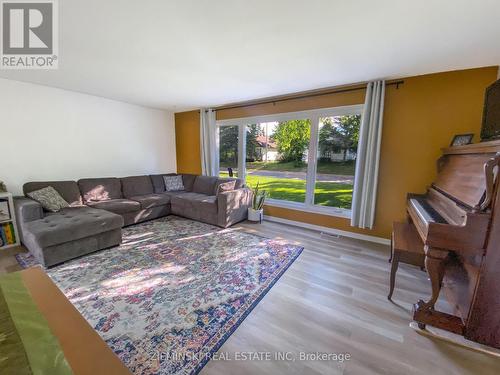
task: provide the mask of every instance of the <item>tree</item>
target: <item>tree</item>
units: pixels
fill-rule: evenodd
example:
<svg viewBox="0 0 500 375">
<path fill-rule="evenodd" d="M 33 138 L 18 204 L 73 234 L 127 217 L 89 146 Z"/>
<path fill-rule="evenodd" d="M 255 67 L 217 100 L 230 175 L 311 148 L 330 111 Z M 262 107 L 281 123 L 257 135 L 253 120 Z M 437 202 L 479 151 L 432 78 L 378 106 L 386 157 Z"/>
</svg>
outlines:
<svg viewBox="0 0 500 375">
<path fill-rule="evenodd" d="M 330 158 L 332 153 L 343 152 L 343 159 L 346 160 L 347 152 L 348 151 L 356 152 L 359 138 L 360 116 L 358 115 L 349 115 L 347 116 L 328 117 L 323 119 L 323 126 L 320 130 L 319 137 L 319 148 L 321 157 Z"/>
<path fill-rule="evenodd" d="M 220 161 L 221 165 L 229 166 L 234 168 L 237 167 L 238 147 L 238 133 L 239 131 L 237 126 L 221 126 L 219 132 L 219 149 Z"/>
<path fill-rule="evenodd" d="M 355 152 L 357 151 L 357 149 L 359 138 L 359 132 L 361 116 L 359 115 L 348 115 L 344 116 L 334 117 L 335 129 L 339 136 L 340 141 L 340 145 L 344 153 L 343 158 L 345 162 L 346 159 L 347 151 L 349 150 Z"/>
<path fill-rule="evenodd" d="M 339 152 L 340 148 L 339 144 L 336 139 L 336 130 L 331 117 L 327 117 L 322 120 L 323 125 L 319 131 L 319 149 L 320 157 L 330 160 L 332 154 Z"/>
<path fill-rule="evenodd" d="M 259 144 L 256 138 L 260 135 L 262 135 L 262 131 L 259 124 L 252 124 L 247 126 L 246 141 L 246 157 L 247 161 L 253 161 L 262 159 L 262 155 L 258 151 Z"/>
<path fill-rule="evenodd" d="M 272 136 L 273 139 L 277 144 L 278 151 L 280 155 L 280 160 L 284 162 L 293 161 L 298 166 L 302 165 L 305 152 L 308 146 L 310 137 L 310 120 L 289 120 L 291 121 L 280 122 L 277 126 Z"/>
</svg>

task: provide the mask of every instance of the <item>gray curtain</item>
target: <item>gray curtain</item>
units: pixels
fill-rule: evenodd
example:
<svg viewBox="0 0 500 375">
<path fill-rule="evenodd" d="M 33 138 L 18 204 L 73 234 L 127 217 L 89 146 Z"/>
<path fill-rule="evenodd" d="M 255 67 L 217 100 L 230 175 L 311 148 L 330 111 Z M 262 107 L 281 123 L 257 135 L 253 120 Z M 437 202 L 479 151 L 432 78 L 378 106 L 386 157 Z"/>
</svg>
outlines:
<svg viewBox="0 0 500 375">
<path fill-rule="evenodd" d="M 376 81 L 368 83 L 360 130 L 353 195 L 351 225 L 362 228 L 372 228 L 374 223 L 376 204 L 380 150 L 382 134 L 384 100 L 385 92 L 385 81 Z"/>
<path fill-rule="evenodd" d="M 200 111 L 200 140 L 201 152 L 202 174 L 208 176 L 218 176 L 219 172 L 218 138 L 217 133 L 218 133 L 216 125 L 216 114 L 214 110 L 210 109 L 202 109 Z"/>
</svg>

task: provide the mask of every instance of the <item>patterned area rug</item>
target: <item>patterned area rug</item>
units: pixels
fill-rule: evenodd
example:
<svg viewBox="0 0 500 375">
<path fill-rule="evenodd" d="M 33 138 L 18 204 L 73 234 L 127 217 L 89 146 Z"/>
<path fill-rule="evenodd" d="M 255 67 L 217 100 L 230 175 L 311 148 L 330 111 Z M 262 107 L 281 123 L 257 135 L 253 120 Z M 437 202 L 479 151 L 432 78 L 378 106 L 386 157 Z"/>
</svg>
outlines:
<svg viewBox="0 0 500 375">
<path fill-rule="evenodd" d="M 302 251 L 301 247 L 290 245 L 282 241 L 266 239 L 234 229 L 223 229 L 181 218 L 170 216 L 124 229 L 124 240 L 121 246 L 94 253 L 47 270 L 50 277 L 134 374 L 184 374 L 197 373 L 244 319 Z M 17 259 L 23 267 L 35 266 L 34 259 L 28 254 L 20 254 Z"/>
</svg>

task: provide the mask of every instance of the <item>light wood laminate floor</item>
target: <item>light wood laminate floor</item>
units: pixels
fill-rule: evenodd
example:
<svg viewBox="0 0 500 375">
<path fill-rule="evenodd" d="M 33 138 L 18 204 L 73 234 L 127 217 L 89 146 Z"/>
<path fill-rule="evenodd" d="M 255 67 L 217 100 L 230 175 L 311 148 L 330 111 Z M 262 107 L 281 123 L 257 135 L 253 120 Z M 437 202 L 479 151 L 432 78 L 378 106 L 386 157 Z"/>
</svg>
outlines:
<svg viewBox="0 0 500 375">
<path fill-rule="evenodd" d="M 271 222 L 266 222 L 261 225 L 245 223 L 232 228 L 271 238 L 281 238 L 305 247 L 304 251 L 219 350 L 220 357 L 226 356 L 232 360 L 211 360 L 201 372 L 206 375 L 235 374 L 343 374 L 347 375 L 362 374 L 500 374 L 500 358 L 475 351 L 437 339 L 422 336 L 409 327 L 412 306 L 417 300 L 430 294 L 430 286 L 426 273 L 415 267 L 401 265 L 397 277 L 393 303 L 387 300 L 389 271 L 389 247 L 347 238 L 337 238 L 309 230 Z M 289 353 L 297 358 L 302 353 L 350 353 L 351 359 L 342 363 L 331 361 L 256 360 L 236 361 L 236 352 L 252 352 Z M 18 270 L 13 254 L 20 250 L 10 250 L 0 255 L 0 272 Z M 440 299 L 438 307 L 446 308 L 446 303 Z"/>
</svg>

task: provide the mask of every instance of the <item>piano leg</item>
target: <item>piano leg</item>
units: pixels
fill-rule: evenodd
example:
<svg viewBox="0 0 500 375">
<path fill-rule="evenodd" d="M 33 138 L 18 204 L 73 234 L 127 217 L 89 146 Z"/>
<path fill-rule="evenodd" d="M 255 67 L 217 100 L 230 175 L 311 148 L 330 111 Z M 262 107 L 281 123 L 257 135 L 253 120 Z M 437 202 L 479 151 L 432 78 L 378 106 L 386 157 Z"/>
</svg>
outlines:
<svg viewBox="0 0 500 375">
<path fill-rule="evenodd" d="M 441 289 L 444 272 L 444 268 L 448 255 L 448 251 L 444 250 L 434 249 L 427 246 L 424 249 L 426 254 L 425 265 L 431 281 L 432 289 L 432 294 L 430 300 L 426 302 L 420 300 L 414 306 L 414 311 L 413 318 L 418 324 L 419 328 L 424 329 L 427 324 L 459 334 L 463 334 L 463 324 L 460 318 L 455 316 L 434 310 L 434 307 L 439 295 Z"/>
<path fill-rule="evenodd" d="M 424 309 L 434 309 L 434 306 L 439 296 L 442 285 L 442 281 L 444 276 L 444 269 L 445 261 L 448 255 L 448 251 L 441 250 L 430 248 L 426 245 L 424 249 L 426 255 L 425 260 L 425 266 L 429 275 L 431 282 L 432 289 L 432 293 L 431 297 L 429 301 L 424 303 Z"/>
</svg>

